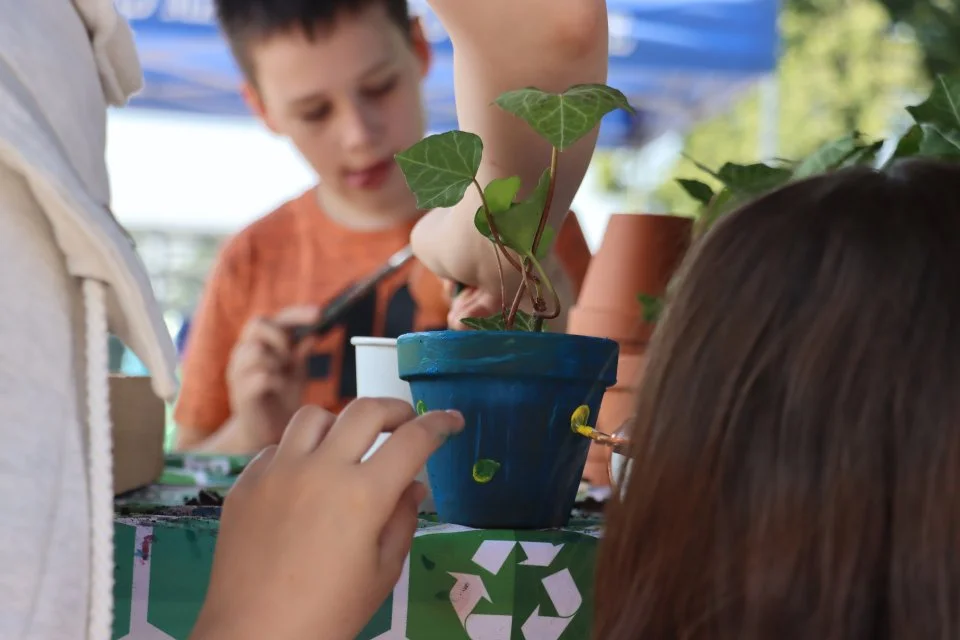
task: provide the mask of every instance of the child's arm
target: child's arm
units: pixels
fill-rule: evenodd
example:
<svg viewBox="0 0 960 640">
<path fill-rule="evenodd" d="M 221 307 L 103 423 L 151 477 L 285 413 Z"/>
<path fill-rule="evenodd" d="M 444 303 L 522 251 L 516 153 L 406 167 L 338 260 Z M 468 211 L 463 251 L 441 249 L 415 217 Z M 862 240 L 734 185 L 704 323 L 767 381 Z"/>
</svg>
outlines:
<svg viewBox="0 0 960 640">
<path fill-rule="evenodd" d="M 543 170 L 549 165 L 550 148 L 526 123 L 491 104 L 502 92 L 532 86 L 548 91 L 562 91 L 577 83 L 605 83 L 607 70 L 607 17 L 605 0 L 485 0 L 481 3 L 462 0 L 429 0 L 454 43 L 455 89 L 460 129 L 478 134 L 484 142 L 484 155 L 478 178 L 481 185 L 496 177 L 519 175 L 524 186 L 523 197 L 535 186 Z M 426 215 L 414 230 L 412 241 L 417 257 L 438 275 L 499 294 L 500 286 L 495 254 L 490 242 L 476 231 L 473 221 L 480 197 L 470 189 L 466 198 L 453 209 L 435 210 Z M 583 178 L 596 144 L 595 133 L 562 154 L 549 222 L 556 229 L 569 208 Z M 507 270 L 509 292 L 519 286 L 519 275 Z"/>
</svg>

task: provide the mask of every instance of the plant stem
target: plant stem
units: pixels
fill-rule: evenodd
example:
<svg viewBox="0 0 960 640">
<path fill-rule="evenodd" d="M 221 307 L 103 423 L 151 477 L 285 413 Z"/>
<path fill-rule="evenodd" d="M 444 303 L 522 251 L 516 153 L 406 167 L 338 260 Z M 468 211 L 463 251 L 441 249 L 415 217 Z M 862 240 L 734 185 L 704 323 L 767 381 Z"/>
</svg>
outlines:
<svg viewBox="0 0 960 640">
<path fill-rule="evenodd" d="M 522 266 L 513 256 L 509 254 L 498 231 L 486 199 L 482 188 L 478 181 L 474 178 L 473 183 L 479 192 L 486 219 L 492 235 L 495 246 L 501 251 L 511 265 L 519 271 L 522 271 Z"/>
<path fill-rule="evenodd" d="M 495 254 L 497 260 L 498 274 L 500 282 L 501 296 L 501 315 L 506 323 L 507 312 L 505 296 L 506 298 L 504 275 L 500 253 L 497 246 L 494 246 Z"/>
<path fill-rule="evenodd" d="M 546 319 L 552 319 L 559 316 L 561 309 L 561 302 L 557 293 L 540 263 L 533 254 L 525 258 L 530 261 L 537 270 L 542 283 L 547 289 L 549 295 L 553 298 L 554 306 L 554 310 L 549 314 L 536 312 L 536 318 L 538 322 L 536 326 L 542 328 L 542 321 Z M 539 332 L 540 328 L 535 329 Z"/>
<path fill-rule="evenodd" d="M 560 150 L 556 147 L 552 147 L 549 174 L 550 178 L 545 199 L 544 207 L 535 236 L 533 240 L 531 251 L 533 255 L 536 255 L 544 232 L 547 224 L 554 194 L 556 181 L 556 177 Z"/>
<path fill-rule="evenodd" d="M 516 293 L 505 321 L 505 328 L 512 328 L 514 321 L 524 294 L 528 289 L 528 272 L 529 266 L 525 260 L 520 272 L 523 279 Z"/>
</svg>

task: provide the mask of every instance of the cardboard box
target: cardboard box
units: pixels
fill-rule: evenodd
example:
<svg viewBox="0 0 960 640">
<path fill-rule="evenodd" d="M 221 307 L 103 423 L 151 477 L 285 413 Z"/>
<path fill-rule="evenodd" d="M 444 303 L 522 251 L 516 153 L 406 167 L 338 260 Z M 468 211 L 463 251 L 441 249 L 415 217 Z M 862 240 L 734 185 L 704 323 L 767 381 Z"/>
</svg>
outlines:
<svg viewBox="0 0 960 640">
<path fill-rule="evenodd" d="M 164 402 L 154 394 L 149 377 L 135 377 L 112 374 L 109 379 L 113 443 L 114 491 L 116 495 L 151 484 L 159 478 L 164 469 L 164 438 L 166 422 L 166 408 Z"/>
</svg>

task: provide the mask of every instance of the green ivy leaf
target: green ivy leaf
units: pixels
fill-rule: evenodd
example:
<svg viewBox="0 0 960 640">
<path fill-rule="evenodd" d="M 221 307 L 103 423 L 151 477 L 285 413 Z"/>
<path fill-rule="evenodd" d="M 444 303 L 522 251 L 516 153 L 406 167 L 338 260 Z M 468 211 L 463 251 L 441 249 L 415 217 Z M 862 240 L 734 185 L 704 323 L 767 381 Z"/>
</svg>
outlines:
<svg viewBox="0 0 960 640">
<path fill-rule="evenodd" d="M 678 179 L 677 182 L 691 198 L 696 200 L 705 206 L 709 205 L 715 194 L 710 186 L 700 181 L 689 179 Z"/>
<path fill-rule="evenodd" d="M 505 322 L 502 313 L 498 313 L 487 317 L 466 317 L 461 319 L 462 323 L 469 328 L 480 331 L 505 331 Z"/>
<path fill-rule="evenodd" d="M 658 322 L 663 312 L 665 302 L 662 297 L 640 293 L 637 297 L 642 307 L 642 311 L 643 321 L 650 324 Z"/>
<path fill-rule="evenodd" d="M 714 198 L 709 205 L 700 214 L 695 224 L 695 237 L 700 237 L 705 233 L 724 215 L 738 206 L 740 201 L 729 188 L 724 188 L 716 194 Z"/>
<path fill-rule="evenodd" d="M 789 159 L 779 157 L 775 157 L 768 161 L 768 165 L 778 168 L 785 168 L 793 170 L 799 164 L 797 161 Z"/>
<path fill-rule="evenodd" d="M 501 464 L 495 460 L 489 459 L 479 459 L 474 465 L 472 471 L 472 476 L 475 482 L 482 484 L 490 482 L 493 478 L 501 466 Z"/>
<path fill-rule="evenodd" d="M 484 190 L 484 196 L 487 204 L 493 213 L 499 213 L 508 210 L 514 202 L 521 185 L 520 177 L 514 177 L 495 179 L 490 182 Z"/>
<path fill-rule="evenodd" d="M 792 174 L 792 179 L 801 179 L 828 172 L 837 168 L 848 158 L 864 146 L 860 144 L 861 135 L 858 131 L 835 140 L 825 143 L 804 159 L 794 170 Z"/>
<path fill-rule="evenodd" d="M 459 131 L 449 132 L 428 136 L 405 151 L 398 153 L 395 157 L 410 189 L 415 196 L 418 207 L 422 209 L 451 207 L 461 202 L 466 190 L 474 180 L 480 165 L 483 147 L 481 139 L 475 134 Z"/>
<path fill-rule="evenodd" d="M 498 313 L 487 317 L 468 317 L 460 319 L 462 323 L 472 329 L 482 331 L 506 331 L 505 320 L 502 314 Z M 534 332 L 536 317 L 519 309 L 514 317 L 514 324 L 511 330 Z"/>
<path fill-rule="evenodd" d="M 490 211 L 504 245 L 524 256 L 531 254 L 533 242 L 545 205 L 550 179 L 549 168 L 543 173 L 536 189 L 529 197 L 521 201 L 510 204 L 507 209 Z M 544 229 L 536 255 L 539 260 L 548 254 L 555 236 L 554 230 L 549 226 Z M 493 240 L 493 235 L 482 206 L 475 213 L 475 226 L 482 235 Z M 497 189 L 506 192 L 507 186 L 498 185 Z"/>
<path fill-rule="evenodd" d="M 793 174 L 792 170 L 776 167 L 772 167 L 762 163 L 743 165 L 731 163 L 725 163 L 716 174 L 718 179 L 731 191 L 739 197 L 752 198 L 766 193 L 788 182 Z"/>
<path fill-rule="evenodd" d="M 855 151 L 839 165 L 841 168 L 856 166 L 866 166 L 875 167 L 877 160 L 877 155 L 884 145 L 884 140 L 879 140 L 869 145 L 860 147 Z"/>
<path fill-rule="evenodd" d="M 514 323 L 513 330 L 520 331 L 535 332 L 535 327 L 536 317 L 533 315 L 518 309 L 514 318 Z"/>
<path fill-rule="evenodd" d="M 527 88 L 505 93 L 496 99 L 495 103 L 506 111 L 519 117 L 556 148 L 563 151 L 596 128 L 605 115 L 617 109 L 622 109 L 630 113 L 635 112 L 622 92 L 602 84 L 582 84 L 573 86 L 559 94 L 545 92 L 535 88 Z"/>
<path fill-rule="evenodd" d="M 919 105 L 906 108 L 918 125 L 931 125 L 939 130 L 949 138 L 960 132 L 960 77 L 939 76 L 934 79 L 933 88 L 927 99 Z"/>
<path fill-rule="evenodd" d="M 914 156 L 919 154 L 924 135 L 923 128 L 919 125 L 915 124 L 908 129 L 900 138 L 892 155 L 889 162 L 899 158 Z"/>
<path fill-rule="evenodd" d="M 685 158 L 700 170 L 716 179 L 720 180 L 720 176 L 714 171 L 702 163 L 698 161 L 684 152 L 681 152 L 681 156 Z"/>
<path fill-rule="evenodd" d="M 955 158 L 960 156 L 960 136 L 945 133 L 937 127 L 930 125 L 921 125 L 922 134 L 917 155 L 921 156 L 937 158 Z"/>
</svg>

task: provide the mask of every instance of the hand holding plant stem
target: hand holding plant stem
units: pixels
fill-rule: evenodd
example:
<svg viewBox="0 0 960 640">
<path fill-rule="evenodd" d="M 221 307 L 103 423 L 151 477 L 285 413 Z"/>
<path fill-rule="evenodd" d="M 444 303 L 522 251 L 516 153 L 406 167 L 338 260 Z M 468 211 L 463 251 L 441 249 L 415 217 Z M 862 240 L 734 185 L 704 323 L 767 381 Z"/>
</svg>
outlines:
<svg viewBox="0 0 960 640">
<path fill-rule="evenodd" d="M 517 177 L 494 179 L 484 188 L 476 178 L 480 165 L 483 146 L 481 139 L 473 133 L 453 131 L 428 137 L 395 157 L 421 209 L 452 207 L 461 201 L 470 185 L 479 191 L 481 202 L 474 219 L 478 231 L 493 242 L 501 275 L 502 312 L 486 318 L 464 318 L 463 323 L 478 330 L 511 330 L 542 331 L 544 321 L 559 316 L 561 303 L 540 261 L 547 256 L 556 233 L 548 224 L 560 154 L 598 126 L 603 116 L 617 108 L 633 112 L 624 94 L 604 84 L 574 85 L 563 93 L 553 94 L 530 88 L 505 93 L 495 101 L 499 107 L 521 118 L 552 145 L 550 166 L 545 170 L 532 194 L 518 201 L 521 180 Z M 503 284 L 503 259 L 522 275 L 522 281 L 508 309 Z M 528 314 L 519 309 L 526 295 L 530 300 L 534 314 Z"/>
</svg>

